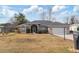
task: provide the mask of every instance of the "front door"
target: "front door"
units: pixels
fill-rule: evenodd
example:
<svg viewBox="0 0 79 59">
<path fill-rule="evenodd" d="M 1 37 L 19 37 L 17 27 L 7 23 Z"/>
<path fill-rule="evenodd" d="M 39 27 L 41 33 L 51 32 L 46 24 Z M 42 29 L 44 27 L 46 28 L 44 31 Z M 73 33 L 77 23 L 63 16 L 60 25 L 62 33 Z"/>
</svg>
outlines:
<svg viewBox="0 0 79 59">
<path fill-rule="evenodd" d="M 31 28 L 31 32 L 33 33 L 37 33 L 37 26 L 36 25 L 32 25 Z"/>
</svg>

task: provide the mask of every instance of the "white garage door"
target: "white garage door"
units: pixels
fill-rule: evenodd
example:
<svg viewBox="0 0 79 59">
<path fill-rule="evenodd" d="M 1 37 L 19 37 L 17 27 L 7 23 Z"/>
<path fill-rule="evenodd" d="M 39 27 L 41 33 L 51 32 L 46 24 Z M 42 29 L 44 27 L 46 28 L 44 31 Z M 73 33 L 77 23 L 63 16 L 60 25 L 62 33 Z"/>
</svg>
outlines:
<svg viewBox="0 0 79 59">
<path fill-rule="evenodd" d="M 53 34 L 63 35 L 64 33 L 64 28 L 53 28 L 52 30 Z M 67 35 L 67 30 L 65 32 Z"/>
</svg>

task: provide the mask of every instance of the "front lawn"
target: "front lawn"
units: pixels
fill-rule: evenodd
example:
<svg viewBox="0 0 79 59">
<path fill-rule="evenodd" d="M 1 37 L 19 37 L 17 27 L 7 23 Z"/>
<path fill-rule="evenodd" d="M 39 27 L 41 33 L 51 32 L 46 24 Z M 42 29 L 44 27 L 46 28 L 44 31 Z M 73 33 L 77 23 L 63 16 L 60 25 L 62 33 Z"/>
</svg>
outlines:
<svg viewBox="0 0 79 59">
<path fill-rule="evenodd" d="M 15 53 L 20 52 L 18 53 L 23 52 L 31 52 L 29 53 L 33 52 L 37 52 L 35 53 L 40 52 L 38 53 L 45 52 L 49 53 L 54 52 L 73 52 L 73 41 L 69 40 L 64 40 L 64 39 L 53 35 L 47 34 L 22 34 L 10 33 L 10 34 L 2 36 L 0 33 L 0 52 L 17 52 Z"/>
</svg>

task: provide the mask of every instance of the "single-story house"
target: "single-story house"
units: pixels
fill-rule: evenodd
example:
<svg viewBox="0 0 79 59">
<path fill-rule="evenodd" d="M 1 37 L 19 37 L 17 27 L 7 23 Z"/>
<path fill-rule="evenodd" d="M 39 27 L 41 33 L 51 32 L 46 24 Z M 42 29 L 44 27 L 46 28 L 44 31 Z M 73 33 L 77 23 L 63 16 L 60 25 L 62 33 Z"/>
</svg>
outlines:
<svg viewBox="0 0 79 59">
<path fill-rule="evenodd" d="M 22 33 L 29 33 L 27 32 L 34 33 L 32 32 L 39 33 L 43 33 L 44 31 L 44 33 L 57 34 L 64 34 L 64 29 L 65 31 L 65 33 L 68 34 L 69 32 L 69 25 L 67 24 L 62 23 L 58 22 L 53 22 L 46 20 L 38 20 L 30 22 L 29 22 L 19 25 L 18 24 L 18 28 L 21 34 Z"/>
<path fill-rule="evenodd" d="M 0 24 L 0 33 L 5 32 L 12 32 L 14 30 L 15 26 L 13 26 L 13 25 L 9 23 L 4 23 L 6 24 Z"/>
<path fill-rule="evenodd" d="M 5 26 L 1 26 L 0 24 L 0 33 L 1 33 L 4 27 Z"/>
<path fill-rule="evenodd" d="M 6 25 L 8 24 L 0 24 L 0 34 L 1 32 L 5 32 L 9 29 L 8 28 Z"/>
</svg>

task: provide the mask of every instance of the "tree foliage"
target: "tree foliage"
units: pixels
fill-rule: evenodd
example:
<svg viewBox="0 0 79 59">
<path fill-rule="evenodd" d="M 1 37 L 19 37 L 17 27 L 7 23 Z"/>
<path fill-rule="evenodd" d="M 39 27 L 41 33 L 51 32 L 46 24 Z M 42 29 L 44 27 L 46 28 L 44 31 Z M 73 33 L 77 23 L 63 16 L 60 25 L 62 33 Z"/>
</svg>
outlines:
<svg viewBox="0 0 79 59">
<path fill-rule="evenodd" d="M 27 23 L 28 21 L 25 16 L 24 14 L 20 13 L 19 14 L 15 14 L 10 20 L 10 23 L 17 25 L 24 24 L 22 23 Z"/>
<path fill-rule="evenodd" d="M 74 24 L 75 22 L 75 16 L 72 16 L 70 20 L 70 24 Z"/>
<path fill-rule="evenodd" d="M 17 15 L 15 14 L 14 18 L 16 23 L 19 25 L 27 22 L 27 19 L 26 19 L 24 14 L 20 13 Z"/>
</svg>

